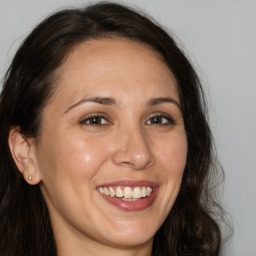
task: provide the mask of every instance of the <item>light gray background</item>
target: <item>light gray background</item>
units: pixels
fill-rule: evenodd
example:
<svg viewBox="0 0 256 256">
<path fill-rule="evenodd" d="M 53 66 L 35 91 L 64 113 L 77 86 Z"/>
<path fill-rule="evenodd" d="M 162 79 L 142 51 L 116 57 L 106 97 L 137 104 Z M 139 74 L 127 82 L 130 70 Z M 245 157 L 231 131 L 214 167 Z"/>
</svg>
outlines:
<svg viewBox="0 0 256 256">
<path fill-rule="evenodd" d="M 256 63 L 256 0 L 246 0 L 171 0 L 127 0 L 123 2 L 139 6 L 150 14 L 158 21 L 174 32 L 180 40 L 181 44 L 198 70 L 209 97 L 211 126 L 215 137 L 218 154 L 225 171 L 226 175 L 223 202 L 233 218 L 234 234 L 231 240 L 225 244 L 223 255 L 228 256 L 256 256 L 256 166 L 255 162 L 256 154 Z M 54 9 L 68 5 L 80 5 L 89 1 L 55 0 L 0 0 L 0 75 L 1 79 L 9 64 L 15 51 L 22 40 L 39 21 Z"/>
</svg>

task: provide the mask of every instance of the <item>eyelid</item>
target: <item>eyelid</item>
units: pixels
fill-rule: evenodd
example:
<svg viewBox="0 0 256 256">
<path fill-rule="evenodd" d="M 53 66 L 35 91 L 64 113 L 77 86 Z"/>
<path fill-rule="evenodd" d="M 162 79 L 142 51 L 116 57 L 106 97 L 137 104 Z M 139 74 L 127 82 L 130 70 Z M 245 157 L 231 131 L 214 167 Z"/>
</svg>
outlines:
<svg viewBox="0 0 256 256">
<path fill-rule="evenodd" d="M 111 124 L 110 118 L 104 113 L 100 112 L 95 112 L 97 113 L 91 113 L 84 116 L 79 120 L 79 124 L 83 125 L 94 126 L 103 126 Z M 145 123 L 147 125 L 175 125 L 176 123 L 173 117 L 169 114 L 161 112 L 156 112 L 152 113 L 146 118 Z M 167 122 L 163 123 L 147 124 L 148 120 L 149 122 L 151 118 L 155 118 L 153 117 L 161 117 L 167 120 Z M 87 121 L 91 119 L 92 118 L 100 118 L 104 119 L 106 123 L 100 124 L 94 124 L 86 123 Z"/>
<path fill-rule="evenodd" d="M 175 125 L 176 123 L 173 117 L 169 114 L 161 112 L 156 112 L 151 114 L 150 114 L 146 120 L 146 124 L 151 118 L 156 117 L 162 117 L 168 120 L 170 122 L 166 124 L 158 124 L 161 125 L 166 125 L 170 124 L 171 125 Z"/>
<path fill-rule="evenodd" d="M 92 113 L 88 114 L 84 116 L 79 120 L 79 124 L 83 125 L 100 126 L 108 125 L 112 122 L 110 122 L 108 116 L 107 118 L 106 114 L 102 113 Z M 101 124 L 85 124 L 87 123 L 85 122 L 91 118 L 100 118 L 104 119 L 107 123 Z"/>
</svg>

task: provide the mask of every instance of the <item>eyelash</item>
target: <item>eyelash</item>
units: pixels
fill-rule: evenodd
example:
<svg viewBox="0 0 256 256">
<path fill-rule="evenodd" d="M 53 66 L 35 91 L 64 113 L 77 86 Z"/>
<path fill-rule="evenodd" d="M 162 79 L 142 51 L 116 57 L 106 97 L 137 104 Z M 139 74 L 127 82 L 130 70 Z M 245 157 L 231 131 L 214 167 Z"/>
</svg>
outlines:
<svg viewBox="0 0 256 256">
<path fill-rule="evenodd" d="M 171 125 L 175 125 L 175 121 L 174 120 L 171 116 L 159 113 L 158 113 L 151 115 L 151 117 L 147 120 L 146 125 L 147 123 L 147 122 L 151 120 L 152 121 L 156 121 L 158 120 L 159 122 L 159 119 L 163 122 L 163 119 L 165 119 L 164 123 L 152 123 L 151 125 L 161 125 L 166 126 Z"/>
<path fill-rule="evenodd" d="M 161 126 L 175 125 L 175 121 L 174 120 L 171 116 L 159 113 L 154 113 L 156 114 L 152 114 L 148 120 L 146 121 L 146 125 L 163 125 Z M 98 114 L 94 114 L 87 117 L 86 117 L 79 122 L 81 125 L 96 126 L 104 126 L 109 125 L 111 124 L 105 116 Z M 152 123 L 150 124 L 147 122 L 151 121 Z M 101 122 L 104 120 L 104 123 Z M 162 123 L 158 123 L 159 121 Z M 157 123 L 153 123 L 153 122 L 157 122 Z"/>
<path fill-rule="evenodd" d="M 97 114 L 92 114 L 94 115 L 91 115 L 87 117 L 86 117 L 79 122 L 82 125 L 99 126 L 103 126 L 111 124 L 110 123 L 107 119 L 107 118 L 101 115 Z M 99 121 L 104 119 L 105 121 L 105 123 L 101 124 L 103 123 L 97 123 L 98 120 Z M 95 121 L 97 122 L 95 123 L 93 123 Z"/>
</svg>

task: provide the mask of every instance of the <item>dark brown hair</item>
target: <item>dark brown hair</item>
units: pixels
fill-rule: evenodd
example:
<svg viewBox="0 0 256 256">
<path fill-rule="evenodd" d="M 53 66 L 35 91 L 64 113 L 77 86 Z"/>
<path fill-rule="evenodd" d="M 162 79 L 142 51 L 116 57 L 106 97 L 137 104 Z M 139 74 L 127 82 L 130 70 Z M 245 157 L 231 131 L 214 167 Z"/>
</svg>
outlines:
<svg viewBox="0 0 256 256">
<path fill-rule="evenodd" d="M 67 9 L 54 13 L 39 24 L 25 40 L 18 50 L 5 76 L 0 101 L 0 234 L 0 255 L 7 256 L 53 256 L 57 254 L 47 207 L 41 193 L 39 185 L 31 186 L 26 183 L 13 161 L 8 145 L 8 137 L 10 129 L 14 126 L 18 126 L 25 137 L 37 137 L 40 130 L 41 114 L 44 107 L 54 91 L 54 74 L 72 48 L 86 40 L 100 38 L 126 38 L 149 46 L 160 54 L 174 75 L 179 85 L 179 93 L 188 143 L 188 150 L 187 161 L 179 194 L 175 203 L 168 217 L 154 238 L 153 251 L 153 256 L 200 256 L 215 256 L 219 255 L 221 240 L 220 228 L 215 219 L 220 216 L 221 208 L 212 197 L 212 178 L 216 179 L 217 173 L 212 147 L 212 137 L 206 118 L 206 109 L 203 92 L 198 78 L 191 64 L 169 34 L 154 21 L 145 15 L 119 4 L 103 2 L 81 8 Z"/>
</svg>

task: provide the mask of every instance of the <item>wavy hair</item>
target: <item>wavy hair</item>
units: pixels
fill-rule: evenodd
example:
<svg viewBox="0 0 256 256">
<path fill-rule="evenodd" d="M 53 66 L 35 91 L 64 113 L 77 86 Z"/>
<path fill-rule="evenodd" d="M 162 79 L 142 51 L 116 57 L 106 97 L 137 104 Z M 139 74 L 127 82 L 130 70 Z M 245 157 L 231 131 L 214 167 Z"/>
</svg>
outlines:
<svg viewBox="0 0 256 256">
<path fill-rule="evenodd" d="M 188 150 L 187 161 L 179 194 L 166 220 L 154 236 L 153 250 L 152 255 L 157 256 L 215 256 L 219 255 L 221 242 L 221 234 L 220 227 L 216 219 L 222 216 L 222 208 L 217 204 L 212 191 L 213 183 L 222 172 L 216 168 L 211 135 L 206 116 L 206 106 L 203 92 L 197 74 L 185 55 L 177 45 L 171 35 L 151 18 L 141 12 L 119 4 L 103 2 L 81 8 L 65 9 L 54 13 L 41 22 L 24 41 L 18 50 L 3 80 L 3 87 L 0 98 L 0 228 L 0 255 L 7 256 L 53 256 L 58 254 L 51 226 L 48 210 L 40 189 L 39 185 L 31 186 L 26 183 L 17 168 L 12 158 L 8 145 L 9 130 L 16 125 L 25 137 L 39 137 L 42 110 L 54 93 L 54 82 L 56 70 L 61 66 L 68 53 L 77 45 L 87 40 L 101 38 L 126 38 L 149 46 L 160 54 L 178 82 L 179 94 L 188 144 Z"/>
</svg>

